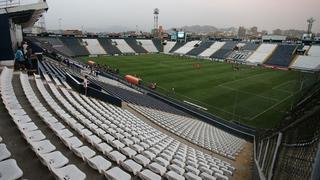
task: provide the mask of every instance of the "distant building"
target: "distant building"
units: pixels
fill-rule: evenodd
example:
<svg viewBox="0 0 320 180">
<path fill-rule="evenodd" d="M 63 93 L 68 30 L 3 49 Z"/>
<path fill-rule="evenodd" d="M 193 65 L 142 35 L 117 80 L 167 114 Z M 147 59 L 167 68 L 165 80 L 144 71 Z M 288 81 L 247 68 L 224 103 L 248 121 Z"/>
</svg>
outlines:
<svg viewBox="0 0 320 180">
<path fill-rule="evenodd" d="M 65 35 L 83 35 L 82 31 L 78 30 L 64 30 L 63 33 Z"/>
<path fill-rule="evenodd" d="M 257 36 L 258 34 L 258 27 L 255 26 L 250 29 L 250 34 L 254 36 Z"/>
<path fill-rule="evenodd" d="M 238 30 L 238 38 L 245 38 L 246 36 L 246 28 L 242 26 L 240 26 Z"/>
<path fill-rule="evenodd" d="M 262 35 L 262 40 L 265 42 L 281 42 L 286 40 L 287 38 L 287 36 L 279 35 L 264 35 L 263 37 Z"/>
<path fill-rule="evenodd" d="M 277 29 L 273 30 L 273 35 L 282 35 L 283 33 L 281 29 Z"/>
</svg>

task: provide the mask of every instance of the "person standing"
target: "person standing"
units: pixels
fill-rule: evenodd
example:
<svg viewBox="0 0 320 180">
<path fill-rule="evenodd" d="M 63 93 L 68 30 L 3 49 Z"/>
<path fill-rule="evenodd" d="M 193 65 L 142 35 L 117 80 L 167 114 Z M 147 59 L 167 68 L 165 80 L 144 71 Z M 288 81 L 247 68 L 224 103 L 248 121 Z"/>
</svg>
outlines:
<svg viewBox="0 0 320 180">
<path fill-rule="evenodd" d="M 21 48 L 22 47 L 19 47 L 16 52 L 15 54 L 16 68 L 19 68 L 21 71 L 24 67 L 24 61 L 25 61 L 23 52 Z"/>
<path fill-rule="evenodd" d="M 88 78 L 86 74 L 83 81 L 83 85 L 85 92 L 85 96 L 87 96 L 87 90 L 89 82 L 87 78 Z"/>
</svg>

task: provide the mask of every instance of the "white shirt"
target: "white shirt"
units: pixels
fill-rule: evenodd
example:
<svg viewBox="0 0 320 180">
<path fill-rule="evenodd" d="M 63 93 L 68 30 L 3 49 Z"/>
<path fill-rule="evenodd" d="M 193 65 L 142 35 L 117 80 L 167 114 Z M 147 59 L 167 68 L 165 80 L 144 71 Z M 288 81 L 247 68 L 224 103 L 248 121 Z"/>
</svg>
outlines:
<svg viewBox="0 0 320 180">
<path fill-rule="evenodd" d="M 86 89 L 88 86 L 88 80 L 86 79 L 84 79 L 83 84 Z"/>
</svg>

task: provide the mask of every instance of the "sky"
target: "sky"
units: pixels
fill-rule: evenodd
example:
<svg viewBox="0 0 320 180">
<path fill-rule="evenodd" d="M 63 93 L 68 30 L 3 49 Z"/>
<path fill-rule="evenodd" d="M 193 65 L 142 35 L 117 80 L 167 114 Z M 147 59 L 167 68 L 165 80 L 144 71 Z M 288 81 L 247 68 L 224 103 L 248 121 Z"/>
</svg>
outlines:
<svg viewBox="0 0 320 180">
<path fill-rule="evenodd" d="M 63 29 L 100 30 L 114 31 L 119 30 L 137 30 L 150 31 L 153 26 L 153 8 L 160 8 L 159 23 L 166 29 L 188 25 L 211 25 L 219 28 L 244 26 L 247 27 L 257 26 L 261 30 L 266 30 L 271 31 L 278 28 L 283 29 L 293 29 L 306 30 L 307 26 L 306 20 L 310 17 L 314 17 L 316 21 L 313 28 L 313 32 L 320 32 L 320 0 L 156 0 L 61 0 L 47 0 L 49 6 L 49 10 L 45 15 L 47 29 L 59 29 L 59 19 L 61 19 L 61 25 Z"/>
</svg>

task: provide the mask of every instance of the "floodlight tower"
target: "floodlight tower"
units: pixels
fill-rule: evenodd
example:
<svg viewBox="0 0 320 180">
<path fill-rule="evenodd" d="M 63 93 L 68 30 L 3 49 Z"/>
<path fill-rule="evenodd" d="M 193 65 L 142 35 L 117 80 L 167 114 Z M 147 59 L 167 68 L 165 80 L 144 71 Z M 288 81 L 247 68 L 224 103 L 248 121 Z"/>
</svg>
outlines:
<svg viewBox="0 0 320 180">
<path fill-rule="evenodd" d="M 159 26 L 159 9 L 157 8 L 155 8 L 154 11 L 153 15 L 154 13 L 154 30 L 158 32 Z"/>
<path fill-rule="evenodd" d="M 312 33 L 312 28 L 313 24 L 315 21 L 316 20 L 312 17 L 307 20 L 308 26 L 307 33 L 310 34 Z"/>
</svg>

